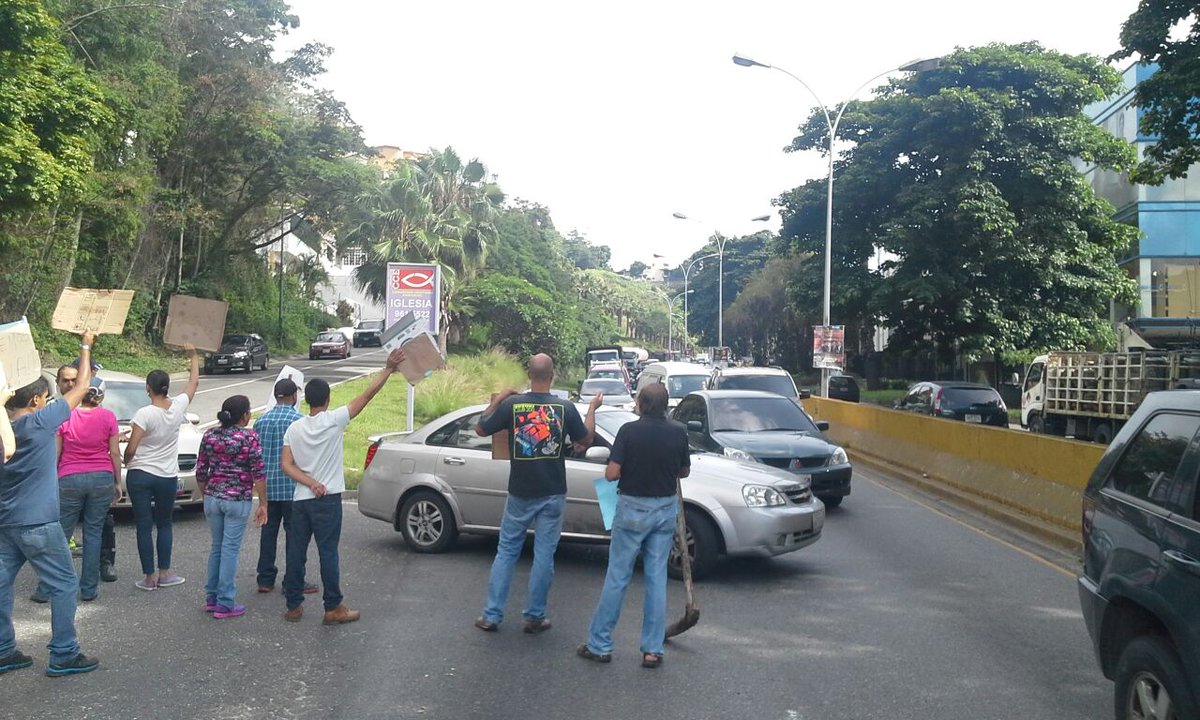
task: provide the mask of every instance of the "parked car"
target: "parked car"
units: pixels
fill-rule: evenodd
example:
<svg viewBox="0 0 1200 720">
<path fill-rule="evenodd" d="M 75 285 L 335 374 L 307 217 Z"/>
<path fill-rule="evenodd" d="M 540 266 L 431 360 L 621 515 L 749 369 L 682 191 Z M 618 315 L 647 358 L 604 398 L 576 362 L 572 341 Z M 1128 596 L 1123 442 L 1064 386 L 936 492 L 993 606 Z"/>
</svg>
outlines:
<svg viewBox="0 0 1200 720">
<path fill-rule="evenodd" d="M 723 368 L 719 367 L 713 369 L 707 385 L 707 389 L 754 390 L 770 392 L 794 399 L 808 398 L 810 394 L 807 390 L 798 390 L 792 377 L 787 371 L 778 367 L 744 366 Z"/>
<path fill-rule="evenodd" d="M 912 385 L 904 397 L 895 403 L 894 408 L 900 410 L 972 423 L 1003 427 L 1009 427 L 1008 409 L 997 391 L 988 385 L 965 382 L 944 381 L 940 382 L 919 382 Z"/>
<path fill-rule="evenodd" d="M 668 393 L 668 407 L 673 408 L 679 404 L 680 400 L 690 392 L 705 389 L 711 370 L 691 362 L 666 361 L 647 365 L 639 376 L 634 394 L 636 397 L 636 390 L 653 383 L 662 383 L 666 385 Z"/>
<path fill-rule="evenodd" d="M 382 346 L 382 334 L 385 328 L 383 320 L 366 320 L 358 323 L 353 335 L 353 347 L 376 346 Z"/>
<path fill-rule="evenodd" d="M 787 471 L 810 480 L 813 491 L 827 506 L 836 508 L 851 491 L 852 468 L 845 451 L 822 434 L 829 426 L 827 422 L 816 422 L 792 399 L 761 391 L 747 390 L 705 390 L 691 393 L 682 399 L 672 416 L 687 426 L 690 445 L 696 450 L 723 454 L 728 457 L 760 463 Z"/>
<path fill-rule="evenodd" d="M 497 535 L 506 497 L 510 461 L 491 458 L 491 438 L 477 436 L 474 429 L 484 405 L 459 409 L 433 421 L 413 433 L 394 433 L 374 438 L 367 455 L 357 506 L 364 515 L 391 523 L 414 552 L 444 552 L 452 546 L 459 532 Z M 773 556 L 798 550 L 817 541 L 823 528 L 825 506 L 813 497 L 807 479 L 761 465 L 740 462 L 709 454 L 694 454 L 689 477 L 682 480 L 688 543 L 696 578 L 712 571 L 720 556 Z M 596 438 L 584 455 L 567 458 L 567 501 L 562 536 L 564 540 L 602 543 L 610 540 L 599 511 L 593 479 L 602 476 L 617 429 L 637 416 L 628 411 L 603 405 L 596 412 Z M 677 552 L 670 561 L 669 571 L 678 578 L 679 562 Z"/>
<path fill-rule="evenodd" d="M 1104 676 L 1115 682 L 1114 703 L 1118 720 L 1141 718 L 1200 718 L 1200 453 L 1200 391 L 1185 390 L 1150 393 L 1110 445 L 1093 473 L 1084 492 L 1082 522 L 1084 553 L 1078 588 L 1084 619 Z"/>
<path fill-rule="evenodd" d="M 134 413 L 140 408 L 150 404 L 144 379 L 128 374 L 104 370 L 98 375 L 105 383 L 105 395 L 103 406 L 116 414 L 120 431 L 127 434 Z M 195 467 L 202 434 L 198 427 L 200 417 L 189 412 L 184 423 L 179 427 L 178 456 L 180 472 L 175 504 L 182 507 L 200 507 L 204 501 L 195 481 Z M 130 508 L 131 504 L 128 495 L 112 504 L 114 508 Z M 120 451 L 124 452 L 124 442 Z"/>
<path fill-rule="evenodd" d="M 255 367 L 266 371 L 269 364 L 269 351 L 266 341 L 258 334 L 231 334 L 223 337 L 218 351 L 206 354 L 203 369 L 208 375 L 220 369 L 225 372 L 238 367 L 250 373 Z"/>
<path fill-rule="evenodd" d="M 344 358 L 352 357 L 351 342 L 342 332 L 322 332 L 310 343 L 309 358 L 314 359 L 330 356 Z"/>
<path fill-rule="evenodd" d="M 860 389 L 858 383 L 852 376 L 846 375 L 831 375 L 828 379 L 828 398 L 852 402 L 860 402 Z"/>
<path fill-rule="evenodd" d="M 598 393 L 603 393 L 604 397 L 603 401 L 604 405 L 627 406 L 633 401 L 629 388 L 621 379 L 598 379 L 594 378 L 585 380 L 581 383 L 578 395 L 579 402 L 586 404 Z"/>
</svg>

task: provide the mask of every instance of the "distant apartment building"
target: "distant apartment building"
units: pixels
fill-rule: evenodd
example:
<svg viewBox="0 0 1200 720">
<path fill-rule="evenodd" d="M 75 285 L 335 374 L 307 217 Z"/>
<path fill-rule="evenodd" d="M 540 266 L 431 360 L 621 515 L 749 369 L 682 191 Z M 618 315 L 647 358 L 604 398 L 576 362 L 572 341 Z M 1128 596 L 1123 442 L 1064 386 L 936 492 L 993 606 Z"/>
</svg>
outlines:
<svg viewBox="0 0 1200 720">
<path fill-rule="evenodd" d="M 1082 166 L 1096 193 L 1115 205 L 1114 219 L 1140 229 L 1141 237 L 1120 266 L 1138 282 L 1139 301 L 1136 307 L 1114 304 L 1112 314 L 1113 323 L 1129 322 L 1147 341 L 1157 346 L 1200 341 L 1200 166 L 1195 167 L 1189 178 L 1167 181 L 1159 186 L 1133 185 L 1124 174 Z M 1135 144 L 1139 159 L 1156 138 L 1139 132 L 1141 109 L 1132 102 L 1135 88 L 1157 70 L 1157 66 L 1136 64 L 1123 71 L 1123 89 L 1114 96 L 1085 108 L 1086 115 L 1113 135 Z"/>
</svg>

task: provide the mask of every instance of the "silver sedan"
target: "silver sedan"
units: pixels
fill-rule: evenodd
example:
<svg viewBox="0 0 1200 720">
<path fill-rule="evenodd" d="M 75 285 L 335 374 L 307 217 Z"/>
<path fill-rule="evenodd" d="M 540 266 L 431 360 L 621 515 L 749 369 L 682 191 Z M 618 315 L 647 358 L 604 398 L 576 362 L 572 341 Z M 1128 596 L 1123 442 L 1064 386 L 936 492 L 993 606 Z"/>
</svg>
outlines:
<svg viewBox="0 0 1200 720">
<path fill-rule="evenodd" d="M 374 437 L 359 493 L 359 509 L 364 515 L 391 523 L 414 552 L 443 552 L 450 548 L 459 533 L 497 535 L 506 497 L 509 462 L 491 459 L 491 438 L 480 437 L 473 431 L 485 406 L 481 405 L 456 410 L 411 433 L 392 433 Z M 696 578 L 711 572 L 721 555 L 769 557 L 798 550 L 819 540 L 825 517 L 825 506 L 813 496 L 808 481 L 785 471 L 707 453 L 693 453 L 691 475 L 682 481 L 688 542 Z M 596 437 L 584 455 L 567 458 L 567 500 L 562 539 L 583 542 L 608 542 L 595 491 L 594 480 L 602 476 L 617 429 L 638 416 L 626 410 L 604 406 L 596 412 Z M 678 556 L 673 553 L 670 570 L 678 578 Z"/>
</svg>

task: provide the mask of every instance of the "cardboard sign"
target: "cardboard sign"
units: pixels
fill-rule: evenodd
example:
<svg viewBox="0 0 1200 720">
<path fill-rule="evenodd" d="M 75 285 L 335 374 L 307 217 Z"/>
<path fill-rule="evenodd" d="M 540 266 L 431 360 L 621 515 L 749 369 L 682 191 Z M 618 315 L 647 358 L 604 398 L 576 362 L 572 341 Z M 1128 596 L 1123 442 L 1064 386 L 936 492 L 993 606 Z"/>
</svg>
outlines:
<svg viewBox="0 0 1200 720">
<path fill-rule="evenodd" d="M 394 323 L 388 326 L 380 336 L 381 344 L 385 351 L 390 352 L 422 334 L 425 330 L 414 313 L 410 312 L 402 316 Z"/>
<path fill-rule="evenodd" d="M 303 401 L 303 388 L 305 384 L 305 380 L 303 372 L 289 365 L 285 365 L 278 374 L 274 383 L 272 383 L 270 396 L 266 404 L 266 412 L 275 407 L 277 403 L 274 393 L 274 386 L 280 381 L 284 379 L 291 379 L 298 387 L 297 400 L 298 404 Z"/>
<path fill-rule="evenodd" d="M 214 352 L 218 351 L 224 333 L 228 304 L 223 301 L 199 298 L 183 295 L 173 295 L 170 300 L 163 340 L 164 344 L 179 347 L 189 343 L 199 350 Z"/>
<path fill-rule="evenodd" d="M 399 371 L 403 374 L 410 384 L 415 385 L 443 366 L 445 362 L 432 336 L 422 330 L 413 338 L 402 344 L 406 354 L 406 358 L 398 367 Z"/>
<path fill-rule="evenodd" d="M 39 354 L 35 346 L 27 319 L 23 318 L 18 321 L 0 325 L 0 364 L 3 368 L 9 388 L 14 391 L 35 381 L 41 376 L 41 363 Z"/>
<path fill-rule="evenodd" d="M 506 429 L 495 432 L 491 437 L 492 443 L 492 459 L 501 460 L 507 460 L 511 459 L 511 454 L 510 431 Z M 491 403 L 495 403 L 498 393 L 492 393 L 490 400 Z"/>
<path fill-rule="evenodd" d="M 77 334 L 90 330 L 97 334 L 121 335 L 135 292 L 131 290 L 110 290 L 80 289 L 67 287 L 61 294 L 51 320 L 51 326 L 55 329 L 64 330 Z"/>
</svg>

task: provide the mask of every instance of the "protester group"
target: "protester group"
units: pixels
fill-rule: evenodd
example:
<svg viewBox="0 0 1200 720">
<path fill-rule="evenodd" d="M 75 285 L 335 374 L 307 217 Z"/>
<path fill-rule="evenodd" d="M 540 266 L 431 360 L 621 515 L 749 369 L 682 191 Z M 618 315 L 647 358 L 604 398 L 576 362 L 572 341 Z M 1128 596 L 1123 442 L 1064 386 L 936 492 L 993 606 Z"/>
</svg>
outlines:
<svg viewBox="0 0 1200 720">
<path fill-rule="evenodd" d="M 172 566 L 172 517 L 178 486 L 178 435 L 199 385 L 199 358 L 189 345 L 190 372 L 183 392 L 170 396 L 170 375 L 159 369 L 146 376 L 147 405 L 134 412 L 128 433 L 121 433 L 115 415 L 103 406 L 105 386 L 92 359 L 93 333 L 86 332 L 76 361 L 58 370 L 58 400 L 45 377 L 0 396 L 7 412 L 0 414 L 0 441 L 4 462 L 0 469 L 0 674 L 32 666 L 33 658 L 18 649 L 12 618 L 16 575 L 27 562 L 37 572 L 38 586 L 30 600 L 51 605 L 51 636 L 46 674 L 52 677 L 89 672 L 100 666 L 97 657 L 81 652 L 75 629 L 76 601 L 96 601 L 101 581 L 117 581 L 110 505 L 127 493 L 133 511 L 141 576 L 134 584 L 142 592 L 162 591 L 187 582 Z M 241 617 L 247 608 L 237 600 L 236 572 L 243 538 L 251 519 L 261 529 L 256 576 L 257 592 L 272 593 L 279 575 L 276 559 L 279 528 L 285 529 L 283 588 L 286 622 L 302 621 L 304 595 L 321 592 L 326 626 L 359 621 L 360 613 L 342 602 L 339 549 L 344 491 L 343 433 L 406 359 L 403 349 L 396 349 L 363 392 L 344 406 L 329 409 L 331 388 L 325 380 L 311 379 L 302 390 L 309 414 L 299 412 L 300 387 L 286 376 L 274 383 L 274 406 L 252 423 L 250 399 L 242 394 L 228 397 L 201 441 L 195 471 L 212 540 L 204 589 L 204 611 L 219 620 Z M 584 419 L 572 404 L 552 395 L 553 359 L 543 354 L 529 358 L 530 391 L 498 393 L 475 429 L 481 435 L 509 432 L 509 488 L 479 630 L 499 630 L 515 566 L 529 530 L 534 532 L 534 554 L 523 621 L 524 633 L 548 631 L 547 604 L 565 505 L 565 458 L 569 441 L 582 449 L 591 443 L 601 395 L 594 398 Z M 662 386 L 650 386 L 638 394 L 639 420 L 624 425 L 617 434 L 604 476 L 619 485 L 607 576 L 580 658 L 606 663 L 612 659 L 612 634 L 639 554 L 643 559 L 645 593 L 640 662 L 647 668 L 659 667 L 663 659 L 667 566 L 679 511 L 678 482 L 690 470 L 686 431 L 665 417 L 667 398 Z M 306 553 L 315 540 L 321 585 L 306 582 Z M 77 576 L 68 543 L 76 527 L 82 525 L 82 564 Z"/>
</svg>

